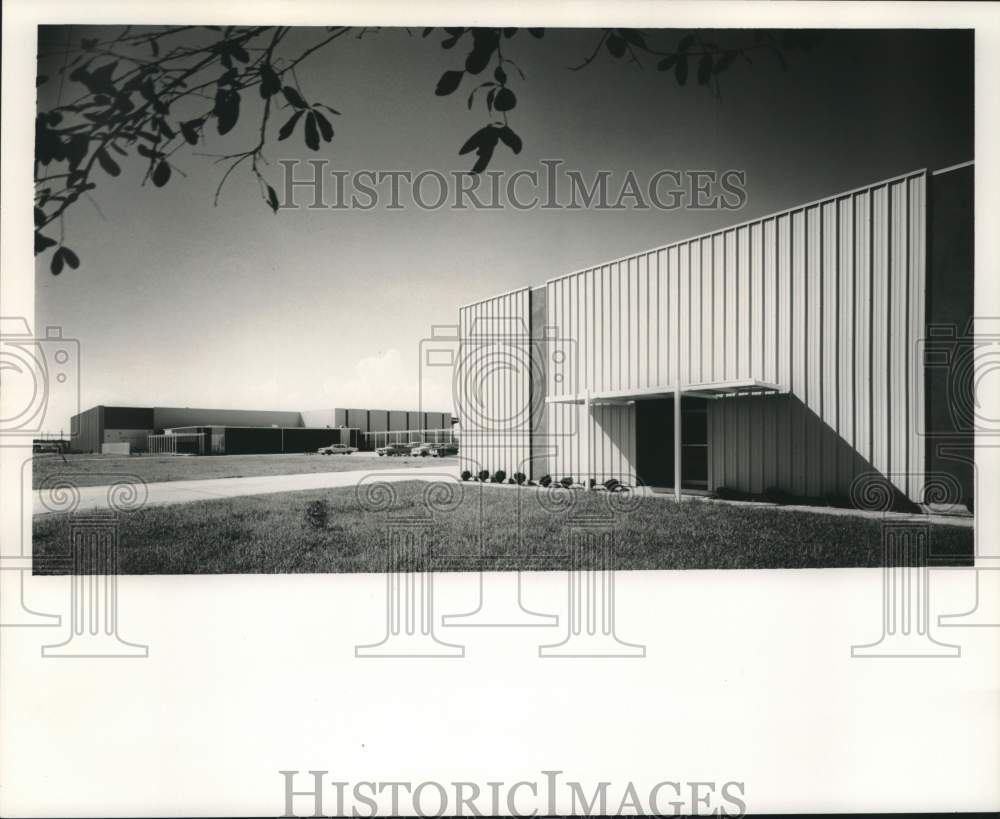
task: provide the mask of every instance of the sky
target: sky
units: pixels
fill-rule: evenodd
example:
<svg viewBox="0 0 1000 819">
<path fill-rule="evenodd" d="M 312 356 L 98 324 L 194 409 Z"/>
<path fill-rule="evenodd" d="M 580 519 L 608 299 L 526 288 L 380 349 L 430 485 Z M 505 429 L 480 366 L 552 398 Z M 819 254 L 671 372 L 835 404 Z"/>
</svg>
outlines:
<svg viewBox="0 0 1000 819">
<path fill-rule="evenodd" d="M 692 80 L 683 88 L 647 59 L 641 69 L 602 52 L 585 70 L 568 70 L 592 52 L 598 34 L 589 29 L 549 30 L 542 41 L 521 32 L 503 45 L 526 76 L 510 79 L 518 99 L 508 121 L 525 143 L 519 156 L 499 148 L 489 170 L 540 170 L 543 159 L 559 159 L 588 178 L 603 168 L 618 185 L 631 170 L 642 183 L 661 169 L 746 172 L 747 202 L 741 210 L 547 210 L 295 209 L 270 212 L 249 172 L 234 172 L 216 208 L 212 197 L 224 169 L 209 157 L 178 153 L 174 176 L 166 187 L 140 186 L 145 164 L 129 159 L 120 178 L 100 177 L 92 202 L 81 201 L 65 218 L 65 241 L 81 258 L 81 267 L 52 277 L 46 256 L 36 269 L 36 327 L 55 325 L 80 342 L 80 410 L 98 404 L 303 410 L 341 406 L 413 410 L 418 405 L 419 351 L 434 325 L 455 324 L 460 305 L 647 248 L 651 248 L 921 168 L 935 169 L 974 159 L 972 33 L 958 31 L 828 32 L 810 52 L 789 54 L 786 73 L 764 53 L 722 75 L 722 100 Z M 475 155 L 458 156 L 458 148 L 490 118 L 479 106 L 467 109 L 468 77 L 452 96 L 434 96 L 442 72 L 461 67 L 467 48 L 441 49 L 439 30 L 425 39 L 398 29 L 384 29 L 361 37 L 343 37 L 295 69 L 302 92 L 337 109 L 334 139 L 313 153 L 304 146 L 300 131 L 284 142 L 273 142 L 285 112 L 274 119 L 266 175 L 280 188 L 279 159 L 325 158 L 339 170 L 469 170 Z M 249 96 L 238 127 L 194 150 L 216 154 L 246 149 L 254 143 L 259 117 Z M 451 409 L 448 379 L 425 383 L 424 409 Z M 74 400 L 55 397 L 45 422 L 49 431 L 68 429 Z M 315 42 L 323 33 L 303 28 L 288 37 L 289 52 Z M 747 32 L 711 32 L 719 44 L 746 44 Z M 648 33 L 663 43 L 675 43 L 682 32 Z"/>
</svg>

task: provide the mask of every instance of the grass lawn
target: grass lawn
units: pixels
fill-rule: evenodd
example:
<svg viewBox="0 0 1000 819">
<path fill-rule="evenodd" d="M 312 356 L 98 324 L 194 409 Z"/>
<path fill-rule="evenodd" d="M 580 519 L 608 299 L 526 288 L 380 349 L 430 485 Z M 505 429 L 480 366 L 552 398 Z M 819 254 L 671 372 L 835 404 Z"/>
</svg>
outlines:
<svg viewBox="0 0 1000 819">
<path fill-rule="evenodd" d="M 389 513 L 363 510 L 353 488 L 271 494 L 150 508 L 123 515 L 119 534 L 121 574 L 373 572 L 385 570 L 383 549 Z M 678 504 L 657 498 L 646 498 L 634 509 L 615 518 L 617 569 L 677 569 L 867 567 L 881 565 L 880 522 L 872 519 L 841 517 L 772 508 L 696 502 Z M 567 569 L 564 545 L 569 541 L 569 520 L 605 512 L 609 495 L 563 490 L 509 489 L 463 484 L 464 493 L 451 509 L 434 513 L 433 542 L 437 570 Z M 35 573 L 62 573 L 66 568 L 46 562 L 67 554 L 68 518 L 54 515 L 34 518 Z M 930 551 L 932 565 L 972 565 L 973 533 L 970 528 L 932 525 Z M 393 514 L 421 514 L 430 482 L 393 483 Z M 560 493 L 573 496 L 576 506 L 570 513 L 543 508 L 539 502 Z M 481 532 L 488 557 L 479 560 Z"/>
<path fill-rule="evenodd" d="M 85 455 L 67 455 L 65 463 L 57 454 L 36 455 L 33 459 L 33 489 L 40 488 L 44 479 L 51 475 L 72 475 L 77 486 L 105 485 L 111 482 L 116 475 L 135 475 L 148 483 L 184 480 L 384 469 L 405 467 L 455 465 L 458 458 L 404 457 L 380 457 L 370 453 L 355 453 L 350 455 L 285 454 L 263 455 L 173 456 L 143 455 L 139 456 Z"/>
</svg>

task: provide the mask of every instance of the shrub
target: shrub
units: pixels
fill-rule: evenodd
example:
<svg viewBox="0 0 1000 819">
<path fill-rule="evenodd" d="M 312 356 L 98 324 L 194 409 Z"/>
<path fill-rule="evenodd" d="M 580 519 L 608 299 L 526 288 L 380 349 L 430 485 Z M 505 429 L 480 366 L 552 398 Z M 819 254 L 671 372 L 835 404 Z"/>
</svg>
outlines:
<svg viewBox="0 0 1000 819">
<path fill-rule="evenodd" d="M 468 470 L 463 470 L 461 474 L 461 479 L 464 481 L 469 481 L 472 477 L 472 473 Z"/>
<path fill-rule="evenodd" d="M 502 470 L 497 470 L 494 474 L 494 482 L 499 483 L 504 483 L 506 479 L 506 471 Z"/>
<path fill-rule="evenodd" d="M 533 480 L 528 480 L 526 484 L 527 486 L 532 487 L 537 486 L 537 483 Z"/>
<path fill-rule="evenodd" d="M 588 480 L 588 484 L 589 488 L 593 489 L 596 485 L 596 483 L 597 483 L 595 478 L 591 478 Z"/>
<path fill-rule="evenodd" d="M 716 496 L 720 499 L 738 501 L 751 501 L 759 499 L 759 497 L 743 490 L 723 486 L 716 489 Z"/>
<path fill-rule="evenodd" d="M 527 479 L 525 473 L 518 472 L 513 475 L 513 481 L 519 485 L 524 484 Z"/>
<path fill-rule="evenodd" d="M 324 528 L 327 524 L 329 512 L 327 501 L 321 499 L 308 502 L 305 511 L 305 515 L 308 522 L 315 528 Z"/>
<path fill-rule="evenodd" d="M 852 508 L 853 505 L 849 497 L 834 493 L 826 493 L 823 498 L 825 505 L 836 508 Z"/>
<path fill-rule="evenodd" d="M 612 492 L 617 491 L 621 484 L 617 479 L 613 478 L 609 478 L 602 484 L 607 491 Z"/>
<path fill-rule="evenodd" d="M 765 489 L 763 496 L 764 500 L 773 503 L 784 505 L 789 505 L 795 502 L 795 497 L 785 490 L 778 487 L 773 486 Z"/>
<path fill-rule="evenodd" d="M 477 475 L 477 480 L 480 482 L 485 482 L 489 479 L 490 475 L 489 471 L 484 469 L 480 471 Z"/>
<path fill-rule="evenodd" d="M 513 485 L 516 483 L 515 482 L 514 478 L 508 478 L 507 482 L 509 485 Z"/>
<path fill-rule="evenodd" d="M 560 483 L 563 487 L 568 488 L 573 485 L 573 478 L 569 476 L 564 476 L 560 481 Z"/>
<path fill-rule="evenodd" d="M 545 488 L 549 487 L 552 483 L 552 479 L 550 475 L 546 475 L 539 479 L 539 485 Z"/>
</svg>

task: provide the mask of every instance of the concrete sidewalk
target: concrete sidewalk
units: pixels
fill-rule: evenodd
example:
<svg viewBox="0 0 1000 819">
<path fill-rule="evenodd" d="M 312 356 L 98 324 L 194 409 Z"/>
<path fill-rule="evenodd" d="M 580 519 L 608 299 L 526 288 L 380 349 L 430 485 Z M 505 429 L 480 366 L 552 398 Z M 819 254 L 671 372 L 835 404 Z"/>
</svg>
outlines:
<svg viewBox="0 0 1000 819">
<path fill-rule="evenodd" d="M 124 484 L 80 487 L 75 490 L 80 497 L 74 511 L 106 509 L 112 506 L 111 500 L 116 494 L 127 495 L 130 486 L 136 486 L 136 496 L 121 504 L 119 508 L 130 509 L 263 494 L 320 489 L 350 487 L 364 480 L 369 483 L 420 480 L 459 480 L 457 466 L 444 466 L 440 469 L 425 467 L 404 468 L 397 470 L 365 470 L 250 477 L 207 479 L 136 484 Z M 52 500 L 47 503 L 42 499 L 42 490 L 33 490 L 33 516 L 66 511 L 60 504 Z"/>
</svg>

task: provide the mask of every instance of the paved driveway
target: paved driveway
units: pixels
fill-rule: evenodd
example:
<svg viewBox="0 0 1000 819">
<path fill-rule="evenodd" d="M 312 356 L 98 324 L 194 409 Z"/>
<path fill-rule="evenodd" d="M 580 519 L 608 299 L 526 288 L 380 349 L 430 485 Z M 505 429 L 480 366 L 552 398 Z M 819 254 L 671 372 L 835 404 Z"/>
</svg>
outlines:
<svg viewBox="0 0 1000 819">
<path fill-rule="evenodd" d="M 440 469 L 425 467 L 401 468 L 397 470 L 365 470 L 269 476 L 229 478 L 81 487 L 66 491 L 78 495 L 78 502 L 69 509 L 73 499 L 65 493 L 58 495 L 53 491 L 33 490 L 33 515 L 57 512 L 94 510 L 114 507 L 126 510 L 140 507 L 179 504 L 197 501 L 284 492 L 353 486 L 359 482 L 389 482 L 419 480 L 458 480 L 458 469 L 453 465 L 443 465 Z"/>
</svg>

